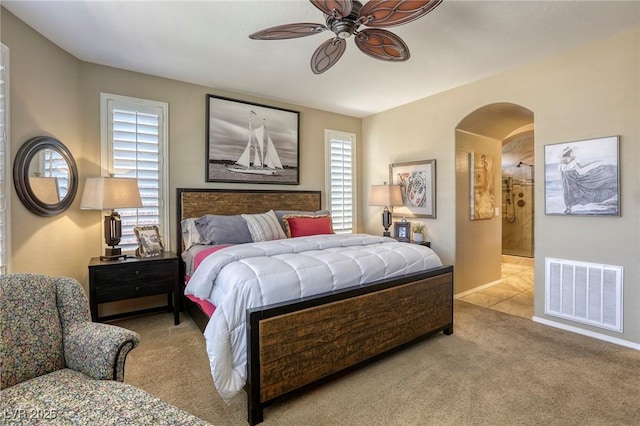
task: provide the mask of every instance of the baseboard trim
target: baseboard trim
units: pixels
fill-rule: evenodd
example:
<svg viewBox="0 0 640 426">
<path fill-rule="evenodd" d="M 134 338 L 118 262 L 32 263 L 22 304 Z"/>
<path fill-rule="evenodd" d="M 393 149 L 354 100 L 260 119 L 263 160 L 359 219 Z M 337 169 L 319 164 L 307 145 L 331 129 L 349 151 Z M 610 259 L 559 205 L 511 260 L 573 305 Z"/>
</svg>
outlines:
<svg viewBox="0 0 640 426">
<path fill-rule="evenodd" d="M 534 322 L 560 329 L 578 334 L 583 335 L 611 343 L 640 351 L 640 344 L 631 342 L 621 339 L 599 333 L 594 332 L 580 328 L 542 318 L 533 315 L 532 319 Z"/>
</svg>

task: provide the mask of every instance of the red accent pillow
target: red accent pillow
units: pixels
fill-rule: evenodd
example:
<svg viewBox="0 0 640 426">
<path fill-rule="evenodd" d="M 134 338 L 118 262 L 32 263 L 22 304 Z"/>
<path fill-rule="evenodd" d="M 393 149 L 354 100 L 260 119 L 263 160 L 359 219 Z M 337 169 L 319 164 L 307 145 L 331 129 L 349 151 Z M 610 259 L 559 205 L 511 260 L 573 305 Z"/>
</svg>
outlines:
<svg viewBox="0 0 640 426">
<path fill-rule="evenodd" d="M 326 234 L 333 234 L 332 224 L 330 216 L 326 215 L 320 216 L 292 215 L 286 215 L 282 218 L 285 220 L 287 237 L 296 237 Z"/>
</svg>

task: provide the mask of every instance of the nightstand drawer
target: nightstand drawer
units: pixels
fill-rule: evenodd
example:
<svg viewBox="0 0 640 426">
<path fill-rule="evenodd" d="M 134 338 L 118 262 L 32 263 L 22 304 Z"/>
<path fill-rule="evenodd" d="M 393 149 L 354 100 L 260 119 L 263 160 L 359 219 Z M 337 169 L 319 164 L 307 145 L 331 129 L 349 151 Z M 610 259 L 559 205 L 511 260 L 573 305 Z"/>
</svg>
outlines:
<svg viewBox="0 0 640 426">
<path fill-rule="evenodd" d="M 154 262 L 123 264 L 117 266 L 97 268 L 94 277 L 94 286 L 112 285 L 120 283 L 136 284 L 149 281 L 166 278 L 171 278 L 175 270 L 174 262 L 167 262 L 158 261 Z"/>
<path fill-rule="evenodd" d="M 158 279 L 132 280 L 126 283 L 120 282 L 114 282 L 110 284 L 96 285 L 95 290 L 96 302 L 101 303 L 139 297 L 172 292 L 173 288 L 174 280 L 163 277 Z"/>
</svg>

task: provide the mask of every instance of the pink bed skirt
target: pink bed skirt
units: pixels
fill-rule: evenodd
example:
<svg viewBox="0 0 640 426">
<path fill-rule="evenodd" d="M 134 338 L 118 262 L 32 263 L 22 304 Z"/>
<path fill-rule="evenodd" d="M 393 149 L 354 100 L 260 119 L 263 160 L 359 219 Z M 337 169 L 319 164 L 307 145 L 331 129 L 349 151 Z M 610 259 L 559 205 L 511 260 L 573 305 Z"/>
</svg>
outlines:
<svg viewBox="0 0 640 426">
<path fill-rule="evenodd" d="M 200 306 L 201 310 L 210 318 L 213 314 L 216 308 L 212 303 L 206 300 L 200 299 L 192 295 L 187 295 L 185 296 L 193 302 Z"/>
</svg>

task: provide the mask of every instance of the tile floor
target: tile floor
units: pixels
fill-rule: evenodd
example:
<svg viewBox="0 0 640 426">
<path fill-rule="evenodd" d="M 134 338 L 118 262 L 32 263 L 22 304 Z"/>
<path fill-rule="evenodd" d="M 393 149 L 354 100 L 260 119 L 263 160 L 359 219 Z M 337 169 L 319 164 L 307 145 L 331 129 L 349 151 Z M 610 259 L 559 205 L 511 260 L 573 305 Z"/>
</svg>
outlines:
<svg viewBox="0 0 640 426">
<path fill-rule="evenodd" d="M 502 277 L 499 283 L 492 286 L 467 295 L 459 299 L 459 300 L 518 316 L 530 319 L 533 317 L 533 302 L 534 274 L 533 259 L 513 256 L 502 256 Z"/>
</svg>

